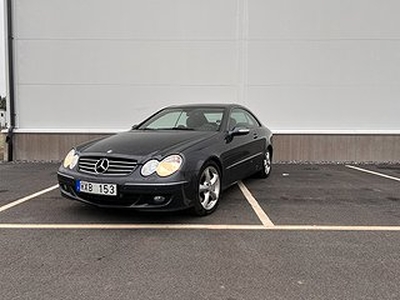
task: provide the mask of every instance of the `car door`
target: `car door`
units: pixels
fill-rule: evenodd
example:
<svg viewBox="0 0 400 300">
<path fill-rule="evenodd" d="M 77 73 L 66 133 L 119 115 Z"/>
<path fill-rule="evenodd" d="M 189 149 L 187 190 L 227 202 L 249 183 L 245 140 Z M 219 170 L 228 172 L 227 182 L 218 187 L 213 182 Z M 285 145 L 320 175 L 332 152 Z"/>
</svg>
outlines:
<svg viewBox="0 0 400 300">
<path fill-rule="evenodd" d="M 221 156 L 226 169 L 225 179 L 227 184 L 231 183 L 244 178 L 254 173 L 257 169 L 257 164 L 261 162 L 265 146 L 265 142 L 261 138 L 259 132 L 261 125 L 250 112 L 241 108 L 235 108 L 231 111 L 228 126 L 228 132 L 232 132 L 236 129 L 241 128 L 249 130 L 247 134 L 229 135 L 226 141 L 227 151 Z"/>
</svg>

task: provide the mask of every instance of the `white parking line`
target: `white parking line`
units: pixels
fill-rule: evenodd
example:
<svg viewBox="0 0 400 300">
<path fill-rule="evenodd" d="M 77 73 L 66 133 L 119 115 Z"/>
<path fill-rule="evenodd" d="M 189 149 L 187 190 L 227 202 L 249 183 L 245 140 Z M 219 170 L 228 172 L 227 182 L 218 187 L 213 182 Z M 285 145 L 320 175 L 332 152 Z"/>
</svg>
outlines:
<svg viewBox="0 0 400 300">
<path fill-rule="evenodd" d="M 359 231 L 372 232 L 381 231 L 400 232 L 400 226 L 358 226 L 320 225 L 274 225 L 267 215 L 247 188 L 241 181 L 238 185 L 241 191 L 254 210 L 263 225 L 229 224 L 92 224 L 38 224 L 8 223 L 0 224 L 0 229 L 15 229 L 60 230 L 223 230 L 268 231 Z M 60 185 L 53 186 L 0 207 L 0 213 L 13 207 L 57 189 Z M 347 167 L 398 181 L 400 181 L 400 178 L 398 178 L 352 166 Z"/>
<path fill-rule="evenodd" d="M 246 225 L 202 224 L 0 224 L 0 229 L 82 229 L 109 230 L 124 230 L 157 229 L 186 230 L 255 230 L 259 230 L 265 228 L 264 226 L 260 225 Z"/>
<path fill-rule="evenodd" d="M 256 231 L 361 231 L 370 232 L 383 231 L 400 232 L 400 226 L 345 226 L 323 225 L 278 225 L 274 226 L 254 225 L 241 225 L 217 224 L 213 225 L 209 224 L 19 224 L 13 223 L 15 224 L 0 224 L 0 229 L 19 229 L 64 230 L 233 230 Z"/>
<path fill-rule="evenodd" d="M 326 225 L 283 225 L 279 226 L 275 226 L 274 229 L 280 230 L 295 231 L 396 231 L 400 231 L 400 226 L 346 226 Z"/>
<path fill-rule="evenodd" d="M 251 193 L 247 188 L 242 181 L 238 181 L 238 185 L 241 191 L 247 200 L 250 204 L 257 215 L 259 219 L 265 227 L 273 227 L 274 225 L 268 216 L 258 203 Z"/>
<path fill-rule="evenodd" d="M 389 179 L 393 180 L 398 181 L 400 182 L 400 178 L 395 177 L 373 171 L 372 171 L 365 169 L 354 166 L 348 165 L 345 166 L 348 168 L 349 168 L 360 171 L 366 173 L 378 176 Z"/>
<path fill-rule="evenodd" d="M 1 207 L 0 208 L 0 212 L 6 211 L 7 210 L 13 207 L 23 203 L 30 200 L 47 193 L 56 189 L 60 186 L 58 184 L 53 186 L 35 193 L 20 199 L 12 202 L 8 204 Z"/>
</svg>

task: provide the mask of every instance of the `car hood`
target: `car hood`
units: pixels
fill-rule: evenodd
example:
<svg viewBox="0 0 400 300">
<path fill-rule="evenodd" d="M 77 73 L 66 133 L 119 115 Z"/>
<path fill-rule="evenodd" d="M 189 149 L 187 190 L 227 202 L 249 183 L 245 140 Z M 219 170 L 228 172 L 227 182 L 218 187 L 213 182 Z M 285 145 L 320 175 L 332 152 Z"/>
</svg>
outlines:
<svg viewBox="0 0 400 300">
<path fill-rule="evenodd" d="M 131 156 L 140 162 L 140 161 L 149 157 L 161 157 L 168 154 L 181 152 L 188 148 L 193 146 L 219 133 L 216 132 L 182 131 L 172 131 L 168 130 L 156 131 L 133 130 L 131 131 L 117 134 L 110 137 L 81 146 L 77 150 L 83 154 L 100 155 L 108 154 L 114 156 L 122 155 L 123 156 Z"/>
</svg>

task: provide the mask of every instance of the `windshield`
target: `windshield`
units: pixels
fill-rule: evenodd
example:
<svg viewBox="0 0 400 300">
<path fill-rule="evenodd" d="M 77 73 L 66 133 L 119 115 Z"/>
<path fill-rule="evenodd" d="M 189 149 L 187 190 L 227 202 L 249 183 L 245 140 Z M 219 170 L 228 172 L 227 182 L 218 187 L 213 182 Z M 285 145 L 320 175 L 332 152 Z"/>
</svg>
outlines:
<svg viewBox="0 0 400 300">
<path fill-rule="evenodd" d="M 184 130 L 207 131 L 218 131 L 220 127 L 224 114 L 224 109 L 220 108 L 172 108 L 163 110 L 142 124 L 138 129 L 143 130 Z"/>
</svg>

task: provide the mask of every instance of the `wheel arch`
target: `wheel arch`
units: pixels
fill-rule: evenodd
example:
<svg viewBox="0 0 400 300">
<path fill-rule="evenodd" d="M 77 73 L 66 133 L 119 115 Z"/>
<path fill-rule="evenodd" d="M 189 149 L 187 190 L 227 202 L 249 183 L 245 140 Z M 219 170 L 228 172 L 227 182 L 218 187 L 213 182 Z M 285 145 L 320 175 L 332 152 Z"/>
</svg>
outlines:
<svg viewBox="0 0 400 300">
<path fill-rule="evenodd" d="M 206 165 L 207 163 L 212 162 L 218 167 L 220 174 L 220 175 L 222 179 L 224 174 L 222 164 L 219 158 L 215 156 L 212 156 L 210 157 L 204 161 L 203 165 L 202 166 Z"/>
</svg>

